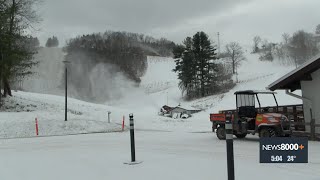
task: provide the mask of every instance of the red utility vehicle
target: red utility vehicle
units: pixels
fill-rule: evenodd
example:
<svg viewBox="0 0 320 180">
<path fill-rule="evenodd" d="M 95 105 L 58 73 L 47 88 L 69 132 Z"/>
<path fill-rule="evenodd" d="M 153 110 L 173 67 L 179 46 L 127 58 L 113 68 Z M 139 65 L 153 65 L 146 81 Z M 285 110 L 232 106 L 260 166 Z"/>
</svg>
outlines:
<svg viewBox="0 0 320 180">
<path fill-rule="evenodd" d="M 290 136 L 292 132 L 291 127 L 291 123 L 285 115 L 278 113 L 278 104 L 275 96 L 275 92 L 269 91 L 258 91 L 249 90 L 245 91 L 239 91 L 235 92 L 236 98 L 236 110 L 231 110 L 232 112 L 233 134 L 238 138 L 244 138 L 248 134 L 259 134 L 260 137 Z M 231 111 L 219 111 L 219 114 L 210 114 L 210 120 L 212 123 L 212 128 L 213 132 L 216 132 L 218 139 L 226 139 L 225 130 L 225 123 L 226 113 Z M 272 95 L 277 107 L 276 113 L 268 113 L 269 107 L 261 107 L 259 96 L 257 96 L 261 94 L 268 95 Z M 260 106 L 255 108 L 255 98 Z"/>
</svg>

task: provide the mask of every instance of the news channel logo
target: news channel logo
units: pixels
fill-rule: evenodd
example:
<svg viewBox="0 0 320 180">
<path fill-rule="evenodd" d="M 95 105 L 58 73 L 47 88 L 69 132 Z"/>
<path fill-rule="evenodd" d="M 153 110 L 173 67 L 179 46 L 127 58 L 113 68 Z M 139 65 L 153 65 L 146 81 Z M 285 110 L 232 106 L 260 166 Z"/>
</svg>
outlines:
<svg viewBox="0 0 320 180">
<path fill-rule="evenodd" d="M 306 137 L 273 137 L 269 138 L 260 138 L 260 163 L 308 163 L 308 138 Z"/>
</svg>

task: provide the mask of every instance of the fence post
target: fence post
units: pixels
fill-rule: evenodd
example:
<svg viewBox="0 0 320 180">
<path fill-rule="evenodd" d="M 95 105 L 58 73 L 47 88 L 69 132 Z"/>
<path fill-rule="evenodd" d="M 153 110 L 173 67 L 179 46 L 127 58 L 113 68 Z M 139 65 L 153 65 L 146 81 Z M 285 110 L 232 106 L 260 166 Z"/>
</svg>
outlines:
<svg viewBox="0 0 320 180">
<path fill-rule="evenodd" d="M 235 179 L 234 172 L 234 160 L 233 143 L 233 127 L 232 116 L 232 112 L 230 111 L 228 111 L 226 115 L 226 120 L 225 127 L 226 137 L 227 155 L 227 166 L 228 176 L 228 180 L 233 180 Z"/>
<path fill-rule="evenodd" d="M 298 120 L 297 115 L 297 111 L 296 106 L 293 106 L 293 112 L 294 122 L 297 122 Z"/>
<path fill-rule="evenodd" d="M 35 118 L 35 124 L 36 128 L 35 126 L 36 130 L 36 135 L 38 136 L 39 135 L 38 126 L 38 120 L 39 119 Z"/>
<path fill-rule="evenodd" d="M 108 112 L 108 123 L 110 123 L 110 116 L 111 112 L 109 110 Z"/>
<path fill-rule="evenodd" d="M 315 119 L 313 118 L 312 109 L 310 109 L 310 115 L 311 119 L 310 124 L 311 140 L 315 140 Z"/>
</svg>

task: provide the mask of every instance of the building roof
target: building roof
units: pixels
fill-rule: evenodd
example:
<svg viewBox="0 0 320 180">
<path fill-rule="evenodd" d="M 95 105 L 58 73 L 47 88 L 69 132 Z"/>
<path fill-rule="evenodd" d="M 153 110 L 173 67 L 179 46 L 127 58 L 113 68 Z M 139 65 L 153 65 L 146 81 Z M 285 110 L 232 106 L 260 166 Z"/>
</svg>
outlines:
<svg viewBox="0 0 320 180">
<path fill-rule="evenodd" d="M 318 56 L 315 56 L 308 61 L 304 63 L 300 66 L 294 70 L 285 75 L 268 86 L 267 89 L 269 89 L 273 91 L 279 89 L 289 89 L 292 91 L 299 89 L 301 89 L 301 81 L 311 81 L 312 79 L 311 73 L 312 73 L 319 69 L 320 67 L 320 54 L 316 55 Z"/>
<path fill-rule="evenodd" d="M 233 94 L 276 94 L 276 92 L 265 90 L 245 90 L 241 91 L 237 91 Z"/>
</svg>

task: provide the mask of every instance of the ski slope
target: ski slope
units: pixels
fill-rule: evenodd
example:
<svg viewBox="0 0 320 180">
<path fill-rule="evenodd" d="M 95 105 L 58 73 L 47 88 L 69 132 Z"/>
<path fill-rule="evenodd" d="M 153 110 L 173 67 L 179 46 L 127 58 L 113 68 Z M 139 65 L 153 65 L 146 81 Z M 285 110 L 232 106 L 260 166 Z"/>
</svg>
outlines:
<svg viewBox="0 0 320 180">
<path fill-rule="evenodd" d="M 34 83 L 40 86 L 30 86 L 30 92 L 13 91 L 13 97 L 7 98 L 6 112 L 0 112 L 0 175 L 1 179 L 20 180 L 47 179 L 45 180 L 68 179 L 85 180 L 89 179 L 152 180 L 172 180 L 183 179 L 187 180 L 202 179 L 227 179 L 225 141 L 219 141 L 211 131 L 211 124 L 209 120 L 209 114 L 222 109 L 231 109 L 235 107 L 234 92 L 239 90 L 254 89 L 263 89 L 272 82 L 294 68 L 281 66 L 274 63 L 258 61 L 256 55 L 248 55 L 248 59 L 239 69 L 238 83 L 233 89 L 226 93 L 207 97 L 187 102 L 183 100 L 179 89 L 177 76 L 172 70 L 175 64 L 172 58 L 148 57 L 148 69 L 143 77 L 140 87 L 129 87 L 128 93 L 120 98 L 101 104 L 90 103 L 68 97 L 68 121 L 64 122 L 64 96 L 44 94 L 46 93 L 59 94 L 55 91 L 46 91 L 56 87 L 57 83 L 47 88 L 45 79 L 60 79 L 53 71 L 45 76 L 37 83 L 37 77 L 29 81 L 30 85 Z M 241 180 L 254 179 L 267 180 L 271 179 L 310 180 L 319 180 L 320 158 L 320 144 L 316 142 L 309 142 L 309 164 L 259 164 L 259 142 L 256 136 L 248 136 L 245 140 L 234 139 L 235 178 Z M 176 107 L 179 103 L 183 106 L 188 106 L 200 108 L 205 110 L 187 119 L 174 119 L 156 115 L 160 107 L 166 104 Z M 130 141 L 128 129 L 128 113 L 134 113 L 136 148 L 136 158 L 142 164 L 131 166 L 123 164 L 130 161 Z M 302 102 L 284 94 L 284 92 L 278 92 L 279 104 L 294 104 Z M 35 117 L 39 120 L 39 137 L 35 137 Z M 271 99 L 267 97 L 261 99 L 261 103 L 273 105 Z M 125 132 L 121 131 L 122 116 L 125 116 Z M 111 123 L 108 122 L 107 115 L 111 111 Z M 59 65 L 52 63 L 50 67 L 62 68 Z M 39 66 L 47 68 L 47 62 Z"/>
<path fill-rule="evenodd" d="M 172 70 L 175 66 L 175 61 L 171 58 L 155 57 L 148 57 L 148 68 L 142 79 L 140 87 L 130 86 L 126 87 L 126 93 L 122 97 L 108 101 L 104 104 L 99 104 L 89 103 L 74 99 L 69 97 L 68 122 L 64 122 L 64 96 L 42 94 L 23 92 L 14 92 L 14 97 L 10 99 L 12 105 L 17 104 L 22 104 L 12 111 L 33 111 L 31 112 L 21 112 L 17 113 L 13 112 L 0 113 L 0 137 L 27 137 L 34 136 L 34 119 L 38 117 L 40 126 L 40 134 L 45 136 L 50 135 L 55 135 L 98 132 L 118 131 L 122 122 L 123 115 L 128 120 L 128 113 L 134 113 L 137 128 L 143 129 L 167 131 L 200 132 L 209 132 L 211 129 L 209 119 L 209 114 L 217 112 L 224 109 L 231 109 L 235 108 L 235 101 L 234 92 L 240 90 L 254 89 L 255 90 L 262 90 L 276 79 L 293 69 L 293 67 L 281 66 L 276 63 L 258 61 L 258 55 L 247 54 L 247 61 L 243 62 L 238 71 L 238 77 L 233 77 L 239 81 L 233 89 L 226 93 L 207 97 L 191 101 L 184 101 L 181 93 L 178 87 L 179 82 L 176 74 Z M 60 94 L 58 87 L 61 77 L 57 76 L 56 72 L 60 72 L 63 68 L 60 61 L 62 60 L 62 51 L 57 48 L 44 48 L 38 56 L 45 57 L 36 72 L 44 74 L 29 79 L 25 82 L 27 89 L 32 92 Z M 159 116 L 158 115 L 159 108 L 166 104 L 173 106 L 180 104 L 184 107 L 192 107 L 204 110 L 192 117 L 187 119 L 175 119 Z M 300 100 L 287 95 L 283 91 L 279 91 L 277 95 L 278 99 L 280 105 L 291 104 L 300 104 Z M 261 96 L 261 105 L 266 106 L 275 105 L 272 96 Z M 46 79 L 54 81 L 50 89 L 45 85 Z M 108 110 L 111 112 L 112 123 L 108 124 L 107 119 Z M 45 69 L 50 69 L 46 75 L 44 75 Z M 27 106 L 34 107 L 33 110 L 28 110 Z M 129 121 L 125 121 L 126 126 Z M 35 83 L 39 80 L 39 84 Z"/>
</svg>

